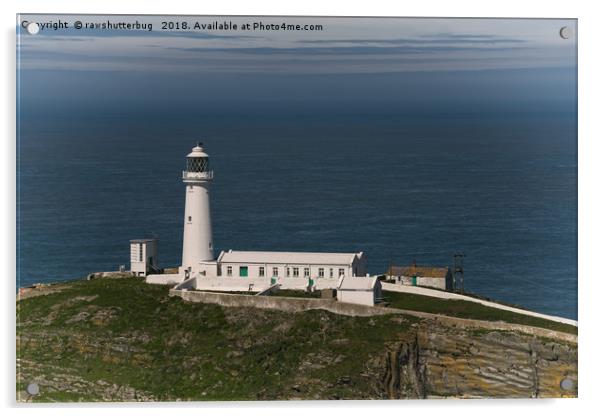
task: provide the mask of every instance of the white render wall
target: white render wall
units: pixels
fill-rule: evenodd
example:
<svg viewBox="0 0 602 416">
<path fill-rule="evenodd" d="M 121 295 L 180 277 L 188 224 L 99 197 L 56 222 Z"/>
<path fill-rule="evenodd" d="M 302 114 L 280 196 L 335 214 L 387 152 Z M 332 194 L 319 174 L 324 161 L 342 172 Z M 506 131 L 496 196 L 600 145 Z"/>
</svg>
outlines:
<svg viewBox="0 0 602 416">
<path fill-rule="evenodd" d="M 185 179 L 186 189 L 183 242 L 182 271 L 190 268 L 191 272 L 190 277 L 195 276 L 200 270 L 199 266 L 201 262 L 214 260 L 213 251 L 212 233 L 210 213 L 209 190 L 209 181 L 198 181 L 186 182 Z"/>
<path fill-rule="evenodd" d="M 243 291 L 260 292 L 272 286 L 272 279 L 268 277 L 267 278 L 213 277 L 196 277 L 190 286 L 197 290 L 206 291 L 232 291 L 236 292 Z M 309 279 L 297 278 L 279 278 L 276 282 L 282 290 L 306 290 L 309 284 Z M 337 289 L 340 279 L 320 279 L 314 280 L 315 290 L 326 289 Z M 158 278 L 151 282 L 158 283 Z"/>
<path fill-rule="evenodd" d="M 445 278 L 424 277 L 418 276 L 416 279 L 416 286 L 426 287 L 430 287 L 442 290 L 451 290 L 452 288 L 448 286 L 447 279 Z M 409 276 L 391 276 L 401 285 L 408 286 L 412 286 L 412 281 L 413 277 Z"/>
<path fill-rule="evenodd" d="M 137 276 L 146 276 L 147 272 L 149 269 L 149 264 L 156 266 L 158 262 L 158 253 L 157 242 L 156 240 L 152 240 L 141 242 L 135 240 L 130 242 L 130 270 Z M 142 251 L 142 261 L 140 261 L 140 251 Z"/>
<path fill-rule="evenodd" d="M 270 278 L 247 278 L 249 279 L 241 278 L 212 278 L 196 277 L 194 284 L 194 289 L 202 291 L 209 291 L 213 290 L 218 291 L 226 291 L 243 292 L 247 291 L 256 292 L 262 291 L 266 289 L 271 285 Z"/>
<path fill-rule="evenodd" d="M 417 277 L 417 285 L 419 286 L 436 288 L 437 289 L 446 290 L 446 279 L 444 278 L 422 277 L 418 276 L 420 277 Z"/>
<path fill-rule="evenodd" d="M 251 291 L 261 291 L 266 289 L 272 285 L 272 278 L 243 278 L 235 277 L 231 278 L 223 277 L 212 278 L 196 277 L 194 285 L 195 289 L 200 290 L 238 291 L 248 291 L 251 284 L 252 286 Z M 306 290 L 309 284 L 308 279 L 296 278 L 279 278 L 276 282 L 283 290 Z M 336 289 L 339 283 L 339 279 L 322 279 L 314 281 L 316 290 L 325 289 Z"/>
<path fill-rule="evenodd" d="M 151 284 L 172 285 L 180 283 L 183 281 L 183 277 L 179 274 L 158 274 L 152 275 L 147 276 L 145 282 Z"/>
<path fill-rule="evenodd" d="M 360 304 L 370 306 L 374 306 L 375 300 L 374 290 L 345 290 L 337 289 L 337 300 L 341 302 Z"/>
<path fill-rule="evenodd" d="M 221 262 L 221 277 L 241 277 L 238 269 L 242 266 L 246 266 L 248 270 L 248 277 L 275 277 L 273 274 L 273 267 L 278 269 L 278 277 L 286 278 L 287 277 L 293 278 L 294 267 L 299 269 L 299 276 L 294 278 L 308 278 L 305 274 L 305 269 L 309 267 L 309 277 L 315 280 L 320 279 L 319 274 L 319 269 L 324 268 L 324 278 L 330 278 L 330 269 L 332 269 L 333 274 L 332 278 L 339 279 L 339 269 L 343 269 L 344 276 L 353 276 L 354 265 L 323 265 L 301 264 L 273 264 L 267 263 L 263 264 L 237 263 L 229 263 Z M 227 271 L 228 266 L 232 266 L 232 275 L 228 276 Z M 260 268 L 264 266 L 264 276 L 260 276 Z M 290 268 L 290 275 L 286 276 L 286 267 Z M 365 276 L 365 273 L 358 276 Z M 366 270 L 363 267 L 362 271 Z"/>
<path fill-rule="evenodd" d="M 339 286 L 341 279 L 335 278 L 331 279 L 329 278 L 325 278 L 323 279 L 317 279 L 314 281 L 316 290 L 329 289 L 335 289 Z"/>
</svg>

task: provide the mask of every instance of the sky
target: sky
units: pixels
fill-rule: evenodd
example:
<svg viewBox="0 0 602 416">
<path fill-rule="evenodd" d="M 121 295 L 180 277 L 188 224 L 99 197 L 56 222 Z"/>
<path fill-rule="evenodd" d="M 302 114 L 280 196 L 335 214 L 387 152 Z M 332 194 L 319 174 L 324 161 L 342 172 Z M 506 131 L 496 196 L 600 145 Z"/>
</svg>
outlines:
<svg viewBox="0 0 602 416">
<path fill-rule="evenodd" d="M 37 22 L 45 26 L 37 35 L 30 35 L 18 24 L 17 48 L 21 110 L 95 108 L 105 111 L 109 108 L 186 112 L 191 106 L 224 110 L 291 107 L 295 108 L 400 109 L 466 107 L 519 109 L 555 106 L 576 100 L 576 20 L 546 19 L 348 18 L 284 17 L 132 16 L 20 15 L 18 21 Z M 238 30 L 162 30 L 162 21 L 206 24 L 227 22 L 238 26 Z M 124 22 L 152 25 L 152 30 L 74 29 L 76 20 L 83 23 Z M 322 25 L 320 31 L 241 30 L 242 24 L 277 24 Z M 558 32 L 566 25 L 574 33 L 570 39 L 563 39 Z M 52 24 L 68 22 L 69 28 L 52 29 Z"/>
</svg>

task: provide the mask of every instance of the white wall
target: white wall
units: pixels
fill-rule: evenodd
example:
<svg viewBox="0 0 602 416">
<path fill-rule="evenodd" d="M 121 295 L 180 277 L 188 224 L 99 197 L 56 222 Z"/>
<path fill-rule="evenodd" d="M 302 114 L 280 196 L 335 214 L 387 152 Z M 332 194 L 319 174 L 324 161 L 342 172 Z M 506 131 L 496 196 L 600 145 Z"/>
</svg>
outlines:
<svg viewBox="0 0 602 416">
<path fill-rule="evenodd" d="M 337 289 L 340 283 L 340 279 L 336 278 L 331 279 L 329 278 L 325 278 L 323 279 L 319 279 L 315 280 L 315 288 L 316 290 L 329 289 Z"/>
<path fill-rule="evenodd" d="M 451 287 L 447 287 L 447 279 L 445 278 L 421 277 L 419 275 L 416 279 L 416 286 L 429 287 L 444 290 L 451 290 Z M 412 276 L 388 276 L 396 279 L 399 284 L 402 285 L 412 286 Z"/>
<path fill-rule="evenodd" d="M 420 277 L 417 277 L 417 285 L 419 286 L 437 288 L 437 289 L 446 290 L 446 279 L 444 278 L 421 277 Z"/>
<path fill-rule="evenodd" d="M 366 305 L 370 306 L 374 306 L 374 294 L 373 290 L 345 290 L 337 289 L 337 300 L 341 302 L 352 303 Z"/>
<path fill-rule="evenodd" d="M 217 276 L 217 262 L 215 261 L 209 261 L 207 262 L 200 262 L 198 266 L 199 274 L 198 272 L 198 277 L 201 278 L 216 278 Z"/>
<path fill-rule="evenodd" d="M 141 243 L 133 242 L 130 243 L 130 263 L 131 265 L 130 270 L 138 276 L 146 276 L 150 264 L 156 266 L 158 263 L 158 250 L 156 241 L 150 241 Z M 140 251 L 142 251 L 142 261 L 140 261 Z M 152 256 L 152 262 L 150 261 Z"/>
<path fill-rule="evenodd" d="M 183 277 L 179 274 L 159 274 L 155 275 L 150 275 L 146 277 L 146 283 L 153 284 L 170 285 L 177 284 L 183 281 Z"/>
<path fill-rule="evenodd" d="M 309 278 L 289 278 L 283 277 L 285 278 L 279 278 L 277 282 L 280 286 L 281 289 L 290 290 L 304 290 L 308 288 L 309 282 Z"/>
<path fill-rule="evenodd" d="M 196 277 L 194 286 L 196 290 L 202 290 L 231 291 L 240 292 L 249 291 L 251 285 L 251 292 L 257 292 L 265 290 L 271 285 L 270 278 L 250 278 L 246 279 L 242 278 L 230 278 L 218 277 L 210 278 Z"/>
<path fill-rule="evenodd" d="M 273 277 L 273 268 L 278 267 L 278 277 L 283 278 L 289 277 L 293 279 L 293 273 L 296 266 L 299 270 L 299 274 L 298 278 L 307 279 L 304 273 L 304 268 L 309 268 L 310 276 L 313 280 L 319 280 L 319 268 L 324 268 L 324 278 L 330 278 L 329 270 L 333 268 L 333 278 L 339 279 L 339 269 L 343 269 L 346 276 L 352 276 L 353 270 L 352 266 L 348 265 L 324 265 L 302 264 L 275 264 L 267 263 L 263 264 L 243 263 L 233 263 L 221 262 L 221 277 L 228 277 L 227 272 L 227 267 L 232 266 L 232 277 L 239 277 L 239 266 L 247 266 L 248 270 L 248 277 L 259 277 L 260 267 L 264 267 L 265 277 L 269 278 Z M 286 276 L 286 267 L 290 268 L 290 276 Z"/>
<path fill-rule="evenodd" d="M 197 275 L 199 268 L 199 262 L 214 260 L 209 199 L 209 181 L 195 181 L 193 182 L 185 182 L 186 188 L 185 192 L 186 198 L 185 204 L 184 223 L 183 242 L 182 265 L 183 269 L 191 268 L 191 276 Z"/>
</svg>

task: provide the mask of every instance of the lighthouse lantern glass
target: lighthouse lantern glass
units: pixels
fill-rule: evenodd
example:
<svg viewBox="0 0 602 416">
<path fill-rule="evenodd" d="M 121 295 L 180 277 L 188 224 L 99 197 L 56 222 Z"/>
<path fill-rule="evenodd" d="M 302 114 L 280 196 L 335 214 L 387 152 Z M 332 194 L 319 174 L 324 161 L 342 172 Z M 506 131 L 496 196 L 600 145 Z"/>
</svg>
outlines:
<svg viewBox="0 0 602 416">
<path fill-rule="evenodd" d="M 187 157 L 187 172 L 204 172 L 208 171 L 209 167 L 209 161 L 207 157 Z"/>
</svg>

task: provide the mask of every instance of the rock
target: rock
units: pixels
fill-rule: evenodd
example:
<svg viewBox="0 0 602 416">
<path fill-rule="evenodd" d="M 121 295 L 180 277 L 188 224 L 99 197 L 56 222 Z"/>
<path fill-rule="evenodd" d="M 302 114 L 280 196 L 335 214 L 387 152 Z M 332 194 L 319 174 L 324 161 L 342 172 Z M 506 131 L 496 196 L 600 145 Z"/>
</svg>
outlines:
<svg viewBox="0 0 602 416">
<path fill-rule="evenodd" d="M 562 391 L 559 382 L 564 377 L 577 378 L 577 346 L 553 342 L 546 342 L 534 337 L 508 332 L 486 332 L 481 335 L 467 334 L 464 330 L 451 329 L 433 325 L 419 327 L 414 338 L 405 339 L 388 346 L 383 359 L 377 358 L 368 364 L 371 373 L 377 371 L 374 366 L 383 366 L 382 388 L 388 398 L 479 397 L 573 397 L 577 396 L 577 385 L 568 391 Z M 554 353 L 549 353 L 552 345 Z"/>
<path fill-rule="evenodd" d="M 350 377 L 346 376 L 344 376 L 337 379 L 337 384 L 340 385 L 346 385 L 351 384 L 352 381 Z"/>
</svg>

